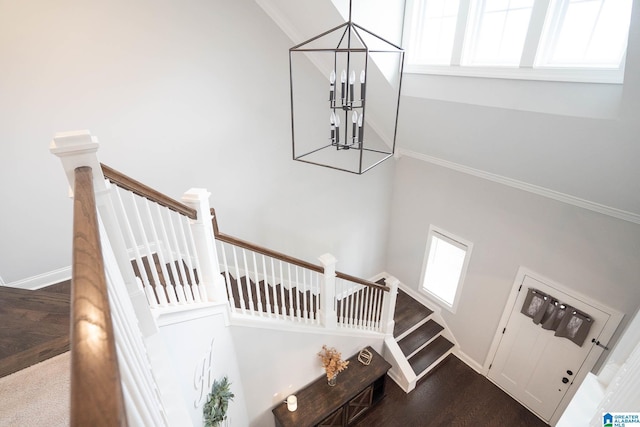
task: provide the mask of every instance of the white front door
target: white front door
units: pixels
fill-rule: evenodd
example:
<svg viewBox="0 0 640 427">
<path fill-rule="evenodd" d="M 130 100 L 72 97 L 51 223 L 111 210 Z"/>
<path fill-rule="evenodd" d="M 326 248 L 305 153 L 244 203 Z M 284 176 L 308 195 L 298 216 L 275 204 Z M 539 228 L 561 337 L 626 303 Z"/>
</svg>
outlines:
<svg viewBox="0 0 640 427">
<path fill-rule="evenodd" d="M 611 316 L 593 305 L 573 297 L 543 282 L 525 274 L 522 279 L 521 286 L 509 316 L 488 374 L 489 378 L 509 394 L 549 423 L 570 387 L 577 388 L 583 377 L 592 367 L 601 351 L 592 340 L 598 341 Z M 556 337 L 553 330 L 544 329 L 529 317 L 520 312 L 529 288 L 537 289 L 590 316 L 593 322 L 588 335 L 581 347 L 567 338 Z M 588 363 L 584 363 L 592 352 L 597 352 L 596 357 L 591 357 Z"/>
</svg>

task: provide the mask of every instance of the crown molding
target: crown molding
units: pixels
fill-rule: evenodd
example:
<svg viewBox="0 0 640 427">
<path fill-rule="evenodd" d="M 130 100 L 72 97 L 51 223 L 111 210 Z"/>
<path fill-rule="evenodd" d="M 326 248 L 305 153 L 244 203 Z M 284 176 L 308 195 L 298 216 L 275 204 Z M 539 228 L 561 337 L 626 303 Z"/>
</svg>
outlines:
<svg viewBox="0 0 640 427">
<path fill-rule="evenodd" d="M 588 210 L 633 223 L 640 224 L 640 215 L 576 197 L 543 187 L 538 186 L 499 175 L 476 169 L 445 160 L 402 148 L 398 148 L 397 151 L 402 155 L 420 160 L 470 175 L 512 187 Z"/>
<path fill-rule="evenodd" d="M 273 1 L 267 0 L 254 0 L 264 11 L 291 40 L 297 43 L 304 39 L 296 29 L 295 25 L 291 22 L 281 10 L 281 9 L 276 6 Z"/>
</svg>

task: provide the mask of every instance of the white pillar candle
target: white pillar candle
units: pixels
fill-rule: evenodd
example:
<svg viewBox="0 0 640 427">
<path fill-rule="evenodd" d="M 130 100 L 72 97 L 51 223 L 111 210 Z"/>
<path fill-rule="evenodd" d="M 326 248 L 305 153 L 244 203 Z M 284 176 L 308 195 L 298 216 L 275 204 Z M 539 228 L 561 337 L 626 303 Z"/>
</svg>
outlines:
<svg viewBox="0 0 640 427">
<path fill-rule="evenodd" d="M 292 412 L 297 410 L 297 397 L 294 395 L 290 395 L 289 397 L 288 395 L 287 402 L 286 400 L 288 410 Z"/>
</svg>

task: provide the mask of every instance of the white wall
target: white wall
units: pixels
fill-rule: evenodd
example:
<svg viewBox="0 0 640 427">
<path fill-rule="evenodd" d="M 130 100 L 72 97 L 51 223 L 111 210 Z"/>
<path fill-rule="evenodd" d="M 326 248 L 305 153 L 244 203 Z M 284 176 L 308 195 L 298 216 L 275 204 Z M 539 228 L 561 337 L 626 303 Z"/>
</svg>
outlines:
<svg viewBox="0 0 640 427">
<path fill-rule="evenodd" d="M 640 169 L 637 164 L 640 154 L 638 113 L 640 109 L 640 0 L 634 0 L 623 85 L 595 84 L 423 75 L 408 75 L 403 84 L 403 102 L 399 121 L 398 142 L 400 147 L 458 164 L 517 180 L 632 213 L 640 219 Z"/>
<path fill-rule="evenodd" d="M 47 151 L 54 132 L 87 128 L 100 139 L 99 160 L 177 199 L 190 187 L 203 187 L 212 192 L 211 204 L 217 209 L 221 231 L 315 262 L 318 255 L 331 251 L 338 259 L 338 270 L 367 277 L 384 270 L 384 252 L 393 162 L 386 162 L 361 177 L 291 161 L 288 50 L 293 44 L 253 1 L 188 0 L 181 2 L 127 1 L 27 0 L 18 2 L 0 1 L 0 165 L 0 199 L 5 207 L 0 214 L 0 271 L 7 284 L 70 266 L 71 208 L 65 177 L 57 159 Z"/>
<path fill-rule="evenodd" d="M 381 354 L 383 343 L 382 338 L 360 338 L 349 336 L 318 334 L 272 330 L 248 327 L 232 326 L 231 328 L 245 391 L 250 427 L 267 427 L 275 425 L 272 410 L 276 405 L 284 401 L 288 395 L 293 393 L 324 374 L 318 354 L 324 344 L 335 348 L 342 353 L 343 359 L 349 358 L 368 345 L 370 345 Z"/>
<path fill-rule="evenodd" d="M 217 314 L 212 314 L 208 316 L 162 326 L 160 330 L 160 334 L 165 343 L 172 362 L 173 373 L 190 414 L 194 426 L 203 426 L 203 408 L 214 380 L 220 381 L 225 375 L 228 379 L 234 398 L 229 404 L 227 415 L 230 425 L 237 426 L 248 426 L 248 419 L 244 387 L 238 365 L 238 358 L 231 335 L 230 330 L 225 324 L 224 316 L 221 311 Z M 200 380 L 204 375 L 206 387 L 201 387 L 202 383 Z"/>
<path fill-rule="evenodd" d="M 418 289 L 428 229 L 430 223 L 471 241 L 474 245 L 461 300 L 455 315 L 443 309 L 442 314 L 465 353 L 480 364 L 484 362 L 519 266 L 523 266 L 631 316 L 640 305 L 640 288 L 637 281 L 640 276 L 640 225 L 620 220 L 412 158 L 402 157 L 396 165 L 387 270 L 405 284 Z"/>
</svg>

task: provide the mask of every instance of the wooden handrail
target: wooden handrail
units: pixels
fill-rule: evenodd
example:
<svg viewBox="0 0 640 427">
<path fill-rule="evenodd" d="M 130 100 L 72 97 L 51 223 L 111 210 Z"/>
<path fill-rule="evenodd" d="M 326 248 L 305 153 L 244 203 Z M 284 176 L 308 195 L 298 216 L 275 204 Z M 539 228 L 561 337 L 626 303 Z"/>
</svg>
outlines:
<svg viewBox="0 0 640 427">
<path fill-rule="evenodd" d="M 99 425 L 104 426 L 127 426 L 127 422 L 116 352 L 99 232 L 92 172 L 91 168 L 86 166 L 75 169 L 74 201 L 72 279 L 71 338 L 71 404 L 70 425 L 74 427 Z"/>
<path fill-rule="evenodd" d="M 265 255 L 305 268 L 324 274 L 324 268 L 320 266 L 277 252 L 226 234 L 220 233 L 214 208 L 210 209 L 212 217 L 212 225 L 215 238 L 220 241 L 228 243 Z M 390 290 L 387 286 L 346 274 L 338 272 L 336 272 L 336 277 L 370 287 L 380 289 L 387 292 Z"/>
<path fill-rule="evenodd" d="M 104 164 L 101 164 L 103 175 L 113 183 L 118 186 L 150 200 L 170 209 L 186 216 L 192 219 L 197 219 L 197 211 L 176 200 L 171 198 L 156 190 Z"/>
<path fill-rule="evenodd" d="M 370 287 L 382 290 L 386 292 L 390 291 L 390 288 L 384 285 L 370 281 L 354 276 L 339 272 L 336 272 L 336 277 Z"/>
<path fill-rule="evenodd" d="M 231 236 L 219 232 L 216 216 L 214 207 L 210 209 L 212 216 L 212 224 L 215 238 L 220 241 L 232 244 L 237 246 L 281 260 L 285 262 L 315 271 L 320 273 L 324 273 L 324 267 L 310 263 L 267 248 L 265 248 L 247 241 Z"/>
</svg>

